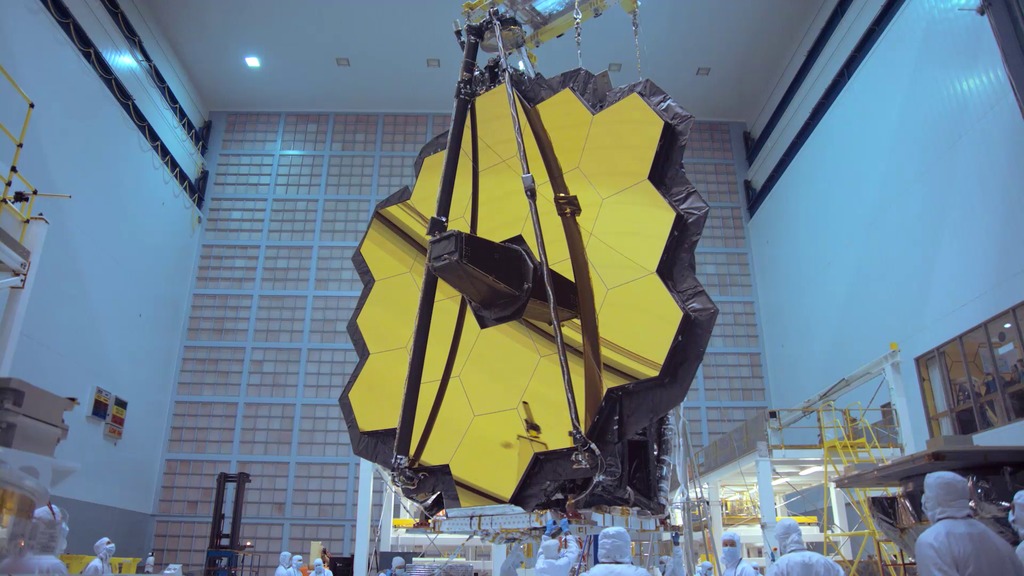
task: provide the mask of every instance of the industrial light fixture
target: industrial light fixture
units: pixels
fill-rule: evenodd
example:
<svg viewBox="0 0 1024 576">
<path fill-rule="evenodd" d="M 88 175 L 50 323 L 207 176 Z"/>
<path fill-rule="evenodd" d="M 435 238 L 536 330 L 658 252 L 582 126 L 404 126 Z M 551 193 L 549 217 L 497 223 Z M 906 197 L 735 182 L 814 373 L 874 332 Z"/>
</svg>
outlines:
<svg viewBox="0 0 1024 576">
<path fill-rule="evenodd" d="M 114 56 L 113 60 L 115 63 L 124 67 L 133 67 L 138 65 L 138 61 L 130 54 L 125 53 Z"/>
<path fill-rule="evenodd" d="M 775 486 L 787 483 L 790 480 L 787 478 L 781 477 L 772 481 L 771 485 Z"/>
<path fill-rule="evenodd" d="M 817 473 L 824 471 L 824 468 L 821 466 L 811 466 L 799 472 L 799 476 L 805 476 Z"/>
<path fill-rule="evenodd" d="M 254 56 L 249 56 L 244 59 L 246 64 L 251 68 L 259 68 L 261 65 L 259 58 Z"/>
<path fill-rule="evenodd" d="M 345 57 L 336 57 L 336 65 L 339 67 L 350 67 L 350 62 L 349 58 Z"/>
<path fill-rule="evenodd" d="M 698 76 L 709 76 L 711 69 L 710 67 L 698 67 L 696 74 Z"/>
<path fill-rule="evenodd" d="M 1012 327 L 1012 323 L 1006 322 L 1003 326 L 1004 329 L 1008 329 Z"/>
<path fill-rule="evenodd" d="M 608 71 L 611 72 L 617 72 L 621 71 L 622 65 L 622 64 L 617 62 L 613 62 L 608 64 Z"/>
<path fill-rule="evenodd" d="M 437 58 L 428 58 L 426 61 L 426 66 L 429 68 L 440 68 L 441 64 L 439 59 Z"/>
</svg>

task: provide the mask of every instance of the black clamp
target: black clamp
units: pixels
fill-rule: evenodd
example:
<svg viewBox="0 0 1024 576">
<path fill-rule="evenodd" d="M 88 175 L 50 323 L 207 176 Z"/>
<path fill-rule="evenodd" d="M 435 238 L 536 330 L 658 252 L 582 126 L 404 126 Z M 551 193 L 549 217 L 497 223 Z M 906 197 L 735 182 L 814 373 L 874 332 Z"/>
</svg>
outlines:
<svg viewBox="0 0 1024 576">
<path fill-rule="evenodd" d="M 429 219 L 427 230 L 427 235 L 432 237 L 440 234 L 448 230 L 448 223 L 446 219 L 434 216 Z"/>
<path fill-rule="evenodd" d="M 582 212 L 581 204 L 578 197 L 574 195 L 556 195 L 554 201 L 557 213 L 563 217 L 578 217 Z"/>
</svg>

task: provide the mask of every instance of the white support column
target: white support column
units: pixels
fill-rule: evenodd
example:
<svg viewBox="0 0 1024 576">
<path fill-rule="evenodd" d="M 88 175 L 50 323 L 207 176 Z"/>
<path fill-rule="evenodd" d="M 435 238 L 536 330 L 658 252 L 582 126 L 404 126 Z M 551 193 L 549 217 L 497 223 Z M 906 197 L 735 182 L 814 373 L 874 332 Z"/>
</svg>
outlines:
<svg viewBox="0 0 1024 576">
<path fill-rule="evenodd" d="M 709 483 L 707 495 L 710 502 L 709 511 L 711 518 L 711 528 L 712 532 L 711 536 L 715 541 L 716 550 L 720 545 L 720 541 L 724 532 L 722 506 L 720 489 L 717 483 Z"/>
<path fill-rule="evenodd" d="M 358 492 L 355 546 L 353 568 L 353 576 L 367 576 L 369 564 L 373 490 L 374 464 L 367 460 L 361 458 L 358 476 Z"/>
<path fill-rule="evenodd" d="M 768 455 L 767 445 L 763 442 L 758 442 L 758 456 L 755 463 L 757 476 L 758 496 L 761 520 L 761 525 L 765 548 L 764 555 L 766 568 L 772 564 L 772 550 L 777 548 L 777 540 L 775 536 L 775 530 L 777 522 L 777 513 L 775 509 L 775 497 L 772 483 L 773 479 L 772 463 Z"/>
<path fill-rule="evenodd" d="M 392 551 L 392 538 L 394 530 L 394 517 L 395 493 L 391 490 L 385 490 L 383 504 L 382 517 L 380 521 L 380 534 L 379 551 L 388 552 Z"/>
<path fill-rule="evenodd" d="M 21 331 L 30 296 L 36 277 L 49 222 L 40 216 L 31 218 L 28 224 L 23 244 L 30 253 L 30 265 L 22 288 L 11 288 L 9 293 L 2 317 L 0 317 L 0 376 L 11 376 L 14 356 Z"/>
<path fill-rule="evenodd" d="M 900 436 L 905 454 L 913 454 L 922 448 L 914 434 L 911 423 L 913 418 L 903 382 L 899 358 L 898 357 L 885 366 L 883 372 L 889 387 L 890 398 L 897 417 Z"/>
<path fill-rule="evenodd" d="M 492 544 L 491 549 L 491 565 L 492 569 L 491 572 L 492 576 L 499 576 L 499 571 L 507 556 L 507 546 L 503 544 Z"/>
<path fill-rule="evenodd" d="M 829 495 L 832 517 L 835 525 L 838 526 L 838 531 L 829 527 L 828 532 L 840 532 L 847 533 L 851 530 L 847 512 L 847 506 L 848 500 L 844 492 L 836 488 L 834 482 L 829 482 Z M 852 548 L 852 541 L 848 538 L 843 538 L 839 549 L 844 558 L 852 559 L 853 555 Z"/>
</svg>

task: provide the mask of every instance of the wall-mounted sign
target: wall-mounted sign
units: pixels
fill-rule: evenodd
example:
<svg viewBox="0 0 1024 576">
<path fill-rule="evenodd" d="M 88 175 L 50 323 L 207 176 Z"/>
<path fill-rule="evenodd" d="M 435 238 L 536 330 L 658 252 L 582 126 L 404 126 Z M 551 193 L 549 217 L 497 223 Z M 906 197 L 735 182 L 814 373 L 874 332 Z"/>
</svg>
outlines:
<svg viewBox="0 0 1024 576">
<path fill-rule="evenodd" d="M 90 416 L 102 420 L 107 420 L 113 398 L 113 394 L 106 390 L 97 386 L 95 390 Z"/>
<path fill-rule="evenodd" d="M 116 441 L 121 439 L 123 436 L 123 428 L 114 424 L 110 423 L 106 423 L 104 430 L 104 435 Z"/>
<path fill-rule="evenodd" d="M 124 428 L 128 401 L 115 395 L 112 411 L 110 417 L 110 423 L 118 426 Z"/>
</svg>

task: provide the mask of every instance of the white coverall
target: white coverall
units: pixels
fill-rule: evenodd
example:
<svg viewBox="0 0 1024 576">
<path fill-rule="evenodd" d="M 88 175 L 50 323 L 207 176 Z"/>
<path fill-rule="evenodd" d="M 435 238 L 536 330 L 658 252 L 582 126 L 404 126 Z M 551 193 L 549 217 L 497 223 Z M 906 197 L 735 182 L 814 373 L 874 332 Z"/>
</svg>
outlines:
<svg viewBox="0 0 1024 576">
<path fill-rule="evenodd" d="M 560 551 L 559 539 L 544 535 L 541 542 L 540 549 L 534 569 L 537 576 L 568 576 L 570 571 L 577 561 L 580 554 L 580 547 L 577 538 L 571 534 L 566 534 L 563 539 L 566 550 Z"/>
<path fill-rule="evenodd" d="M 516 543 L 508 554 L 500 567 L 499 576 L 518 576 L 518 567 L 525 562 L 526 558 L 521 545 Z"/>
<path fill-rule="evenodd" d="M 608 527 L 601 532 L 598 538 L 598 563 L 587 572 L 585 576 L 650 576 L 646 569 L 632 565 L 631 550 L 631 541 L 628 533 L 623 527 Z"/>
<path fill-rule="evenodd" d="M 99 576 L 112 573 L 112 569 L 110 564 L 110 560 L 116 551 L 113 543 L 109 538 L 103 537 L 94 544 L 94 551 L 97 557 L 91 561 L 82 572 L 81 574 L 88 576 Z"/>
<path fill-rule="evenodd" d="M 1016 555 L 1024 564 L 1024 489 L 1016 493 L 1012 502 L 1009 514 L 1009 523 L 1014 527 L 1017 532 L 1018 536 L 1021 540 L 1016 549 Z"/>
<path fill-rule="evenodd" d="M 725 532 L 722 536 L 722 541 L 731 540 L 735 542 L 736 546 L 731 552 L 728 547 L 723 545 L 722 561 L 722 565 L 724 569 L 723 576 L 759 576 L 758 572 L 748 563 L 742 559 L 742 543 L 739 535 L 734 532 Z"/>
<path fill-rule="evenodd" d="M 972 517 L 969 488 L 966 479 L 951 471 L 930 472 L 925 478 L 922 506 L 931 526 L 920 535 L 915 546 L 918 575 L 923 576 L 1024 576 L 1024 565 L 1015 555 L 1011 546 L 990 529 Z"/>
<path fill-rule="evenodd" d="M 406 561 L 401 557 L 397 556 L 392 559 L 392 569 L 381 572 L 379 576 L 400 576 L 405 574 Z"/>
<path fill-rule="evenodd" d="M 778 522 L 776 529 L 776 536 L 778 540 L 781 556 L 777 562 L 770 567 L 767 572 L 768 576 L 845 576 L 844 570 L 835 562 L 819 553 L 807 550 L 798 523 L 790 518 L 784 518 Z"/>
<path fill-rule="evenodd" d="M 325 567 L 322 559 L 317 558 L 314 562 L 314 571 L 313 571 L 316 576 L 333 576 L 332 571 Z"/>
<path fill-rule="evenodd" d="M 279 554 L 279 565 L 275 571 L 275 576 L 289 576 L 290 572 L 292 553 L 284 551 Z"/>
<path fill-rule="evenodd" d="M 686 571 L 683 559 L 682 547 L 679 545 L 673 545 L 673 549 L 672 556 L 663 556 L 659 558 L 659 569 L 663 576 L 686 576 Z"/>
</svg>

